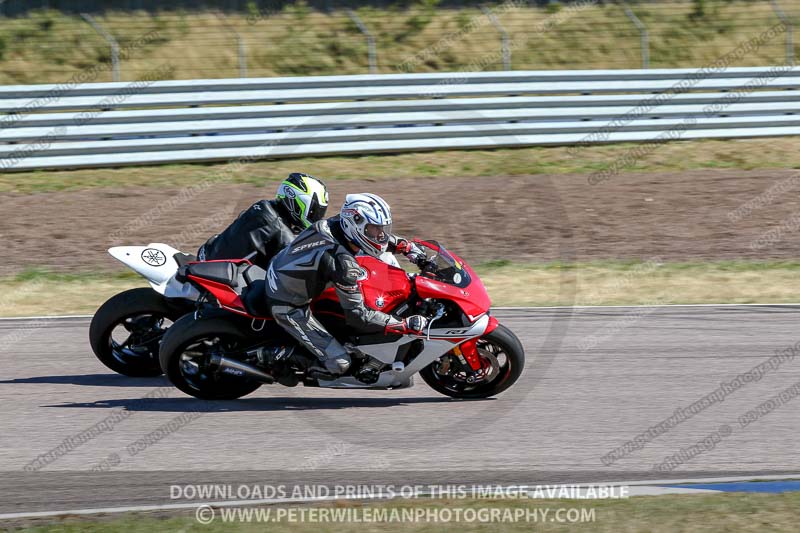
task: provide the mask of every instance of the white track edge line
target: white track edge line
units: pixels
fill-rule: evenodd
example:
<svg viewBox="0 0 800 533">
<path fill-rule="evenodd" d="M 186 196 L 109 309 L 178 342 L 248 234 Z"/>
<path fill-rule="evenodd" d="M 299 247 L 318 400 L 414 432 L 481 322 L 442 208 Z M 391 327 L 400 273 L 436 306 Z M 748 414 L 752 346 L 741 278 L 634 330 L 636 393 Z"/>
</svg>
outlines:
<svg viewBox="0 0 800 533">
<path fill-rule="evenodd" d="M 53 315 L 51 316 L 33 316 L 11 317 L 0 317 L 0 321 L 19 321 L 42 320 L 55 320 L 53 321 L 62 320 L 79 319 L 92 318 L 94 315 Z"/>
<path fill-rule="evenodd" d="M 215 508 L 226 507 L 239 507 L 261 505 L 312 503 L 346 500 L 364 501 L 375 500 L 388 500 L 397 499 L 399 494 L 392 498 L 381 495 L 368 497 L 336 496 L 305 498 L 242 500 L 181 503 L 173 504 L 148 505 L 67 510 L 10 513 L 0 514 L 0 520 L 5 520 L 29 518 L 42 518 L 69 515 L 113 514 L 127 512 L 140 512 L 193 509 L 203 506 L 207 506 Z M 602 483 L 571 483 L 551 484 L 548 486 L 576 486 L 580 487 L 619 486 L 647 486 L 725 482 L 771 481 L 790 480 L 800 479 L 800 474 L 793 475 L 775 475 L 748 477 L 732 477 L 702 478 L 679 480 L 645 480 Z M 505 486 L 516 488 L 534 488 L 542 483 L 536 484 L 522 484 Z M 422 492 L 420 496 L 432 496 L 432 492 Z"/>
<path fill-rule="evenodd" d="M 645 304 L 635 305 L 585 305 L 563 306 L 521 306 L 517 307 L 511 306 L 504 306 L 492 307 L 491 310 L 536 310 L 559 309 L 600 309 L 609 308 L 613 309 L 620 308 L 624 309 L 629 308 L 666 308 L 689 307 L 791 307 L 799 307 L 800 303 L 703 303 L 699 304 L 669 304 L 649 305 Z"/>
</svg>

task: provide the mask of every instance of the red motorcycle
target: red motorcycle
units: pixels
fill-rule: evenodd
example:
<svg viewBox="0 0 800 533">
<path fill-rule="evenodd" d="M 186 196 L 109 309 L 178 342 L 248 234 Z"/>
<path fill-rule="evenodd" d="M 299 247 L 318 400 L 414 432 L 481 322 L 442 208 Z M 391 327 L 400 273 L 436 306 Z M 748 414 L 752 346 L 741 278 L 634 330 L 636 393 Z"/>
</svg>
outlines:
<svg viewBox="0 0 800 533">
<path fill-rule="evenodd" d="M 288 386 L 303 385 L 331 388 L 395 389 L 413 386 L 413 374 L 419 373 L 427 384 L 440 393 L 456 398 L 486 398 L 503 392 L 518 379 L 524 367 L 524 351 L 519 339 L 489 314 L 490 299 L 477 274 L 459 258 L 434 241 L 414 240 L 428 256 L 420 273 L 411 273 L 367 256 L 356 258 L 362 268 L 359 282 L 368 307 L 401 317 L 420 314 L 430 318 L 426 328 L 420 335 L 389 335 L 356 331 L 347 326 L 334 289 L 330 287 L 311 303 L 313 315 L 351 352 L 352 364 L 346 375 L 334 376 L 319 370 L 318 360 L 270 318 L 266 300 L 265 271 L 246 260 L 195 262 L 182 266 L 177 278 L 195 286 L 201 294 L 198 310 L 179 319 L 164 335 L 159 354 L 162 369 L 174 385 L 188 394 L 203 399 L 235 399 L 251 393 L 262 385 L 276 382 Z"/>
</svg>

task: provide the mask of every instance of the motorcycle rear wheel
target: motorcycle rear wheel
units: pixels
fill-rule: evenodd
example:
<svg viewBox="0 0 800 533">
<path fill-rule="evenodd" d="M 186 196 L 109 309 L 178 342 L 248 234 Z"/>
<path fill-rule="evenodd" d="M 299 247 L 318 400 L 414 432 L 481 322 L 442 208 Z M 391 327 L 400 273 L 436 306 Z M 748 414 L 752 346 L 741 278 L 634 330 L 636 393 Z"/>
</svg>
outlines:
<svg viewBox="0 0 800 533">
<path fill-rule="evenodd" d="M 441 394 L 460 399 L 481 399 L 491 397 L 499 394 L 507 389 L 515 383 L 521 374 L 524 367 L 524 352 L 521 342 L 509 329 L 502 325 L 498 325 L 496 329 L 480 338 L 478 342 L 478 352 L 489 373 L 488 379 L 469 383 L 463 373 L 440 373 L 443 367 L 441 358 L 420 371 L 420 376 L 429 386 Z"/>
<path fill-rule="evenodd" d="M 164 337 L 159 356 L 162 369 L 172 384 L 185 393 L 200 399 L 209 400 L 232 400 L 248 395 L 260 387 L 262 383 L 235 376 L 225 375 L 204 367 L 211 353 L 223 354 L 243 347 L 247 342 L 246 338 L 236 326 L 225 319 L 216 317 L 195 319 L 194 315 L 186 315 L 176 322 Z"/>
<path fill-rule="evenodd" d="M 91 321 L 89 334 L 91 347 L 96 356 L 104 365 L 117 373 L 132 377 L 154 377 L 162 374 L 158 358 L 159 345 L 164 334 L 171 324 L 186 312 L 188 307 L 172 304 L 159 293 L 150 288 L 134 288 L 120 293 L 110 298 L 96 312 Z"/>
</svg>

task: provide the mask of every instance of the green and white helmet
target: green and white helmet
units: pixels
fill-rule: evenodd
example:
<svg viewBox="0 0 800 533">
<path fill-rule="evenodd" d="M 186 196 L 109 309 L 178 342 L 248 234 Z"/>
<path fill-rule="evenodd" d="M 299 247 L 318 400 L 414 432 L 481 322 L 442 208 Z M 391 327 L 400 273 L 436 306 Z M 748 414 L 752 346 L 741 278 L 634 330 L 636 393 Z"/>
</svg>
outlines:
<svg viewBox="0 0 800 533">
<path fill-rule="evenodd" d="M 323 218 L 327 210 L 329 198 L 326 186 L 323 182 L 309 175 L 300 173 L 291 173 L 278 187 L 277 200 L 283 204 L 297 226 L 304 229 Z"/>
</svg>

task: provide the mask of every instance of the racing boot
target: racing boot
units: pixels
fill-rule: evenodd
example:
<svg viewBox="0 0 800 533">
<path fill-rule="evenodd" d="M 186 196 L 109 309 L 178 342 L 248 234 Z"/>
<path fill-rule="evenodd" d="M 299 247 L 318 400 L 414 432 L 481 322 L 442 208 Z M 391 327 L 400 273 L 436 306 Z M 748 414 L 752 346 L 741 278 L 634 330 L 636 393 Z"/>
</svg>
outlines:
<svg viewBox="0 0 800 533">
<path fill-rule="evenodd" d="M 346 353 L 334 356 L 330 356 L 322 361 L 323 365 L 327 372 L 337 376 L 339 376 L 347 372 L 351 364 L 351 357 Z"/>
<path fill-rule="evenodd" d="M 309 370 L 309 374 L 317 373 L 321 373 L 335 378 L 344 375 L 350 367 L 352 361 L 349 355 L 345 352 L 333 355 L 335 354 L 329 354 L 326 358 L 319 360 L 319 365 L 312 366 Z"/>
</svg>

